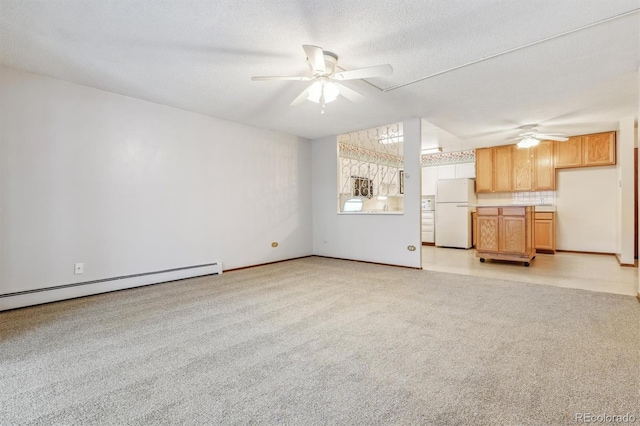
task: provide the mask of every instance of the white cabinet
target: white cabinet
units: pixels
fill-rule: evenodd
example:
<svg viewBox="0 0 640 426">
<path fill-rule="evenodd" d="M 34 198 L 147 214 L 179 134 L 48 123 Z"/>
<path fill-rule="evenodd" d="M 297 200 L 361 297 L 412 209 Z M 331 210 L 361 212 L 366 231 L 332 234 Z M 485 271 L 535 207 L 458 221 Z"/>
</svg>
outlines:
<svg viewBox="0 0 640 426">
<path fill-rule="evenodd" d="M 475 163 L 463 163 L 461 164 L 457 164 L 455 165 L 456 169 L 456 178 L 475 178 Z"/>
<path fill-rule="evenodd" d="M 436 182 L 438 178 L 437 175 L 437 167 L 422 167 L 422 196 L 435 196 L 436 188 Z"/>
<path fill-rule="evenodd" d="M 425 167 L 422 168 L 422 196 L 428 196 L 435 195 L 436 189 L 436 180 L 460 178 L 475 178 L 475 163 L 462 163 L 460 164 L 439 166 Z"/>
<path fill-rule="evenodd" d="M 437 178 L 438 180 L 449 179 L 455 179 L 456 177 L 456 165 L 448 165 L 444 166 L 437 166 Z"/>
<path fill-rule="evenodd" d="M 435 243 L 435 211 L 428 211 L 422 210 L 422 223 L 421 227 L 422 243 Z"/>
</svg>

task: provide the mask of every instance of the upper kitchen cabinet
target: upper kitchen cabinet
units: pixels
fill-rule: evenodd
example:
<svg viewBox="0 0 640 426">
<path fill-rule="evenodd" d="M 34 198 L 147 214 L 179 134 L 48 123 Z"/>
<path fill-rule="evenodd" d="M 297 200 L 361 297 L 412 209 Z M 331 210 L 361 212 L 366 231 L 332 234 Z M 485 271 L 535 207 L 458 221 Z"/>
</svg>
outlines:
<svg viewBox="0 0 640 426">
<path fill-rule="evenodd" d="M 529 191 L 533 189 L 533 175 L 532 171 L 533 161 L 532 162 L 533 150 L 530 148 L 517 148 L 516 146 L 512 146 L 513 154 L 513 184 L 512 191 Z"/>
<path fill-rule="evenodd" d="M 541 141 L 538 145 L 532 148 L 519 148 L 515 145 L 476 149 L 476 193 L 497 192 L 555 190 L 554 145 L 553 141 Z"/>
<path fill-rule="evenodd" d="M 513 145 L 502 146 L 494 147 L 494 162 L 493 166 L 494 172 L 494 192 L 507 192 L 513 190 L 512 174 L 513 166 Z"/>
<path fill-rule="evenodd" d="M 554 143 L 555 155 L 555 167 L 560 168 L 583 167 L 610 165 L 616 164 L 615 141 L 615 132 L 607 132 L 602 133 L 570 137 L 568 141 Z"/>
<path fill-rule="evenodd" d="M 560 168 L 581 167 L 583 155 L 582 154 L 582 136 L 569 137 L 569 140 L 562 142 L 555 142 L 555 168 Z"/>
<path fill-rule="evenodd" d="M 531 148 L 518 148 L 517 145 L 513 145 L 513 191 L 532 191 L 555 190 L 554 146 L 553 141 L 541 141 L 539 144 Z"/>
<path fill-rule="evenodd" d="M 454 179 L 457 177 L 456 174 L 456 166 L 454 165 L 445 165 L 443 166 L 438 166 L 437 169 L 437 176 L 438 180 L 450 179 Z"/>
<path fill-rule="evenodd" d="M 422 196 L 431 196 L 436 194 L 436 182 L 439 180 L 465 178 L 475 178 L 475 163 L 471 162 L 472 163 L 458 163 L 454 164 L 422 167 Z"/>
<path fill-rule="evenodd" d="M 476 178 L 475 167 L 475 163 L 462 163 L 455 165 L 455 170 L 456 178 Z"/>
<path fill-rule="evenodd" d="M 494 162 L 493 157 L 493 148 L 480 148 L 475 151 L 476 157 L 476 192 L 483 193 L 493 192 L 493 166 Z"/>
<path fill-rule="evenodd" d="M 555 190 L 556 188 L 554 157 L 554 141 L 542 141 L 532 149 L 533 155 L 533 189 L 537 191 L 550 190 Z"/>
<path fill-rule="evenodd" d="M 615 139 L 615 132 L 607 132 L 605 133 L 594 134 L 583 136 L 582 140 L 583 144 L 583 166 L 616 165 Z"/>
<path fill-rule="evenodd" d="M 436 192 L 436 183 L 438 179 L 438 167 L 422 167 L 422 196 L 435 196 Z"/>
</svg>

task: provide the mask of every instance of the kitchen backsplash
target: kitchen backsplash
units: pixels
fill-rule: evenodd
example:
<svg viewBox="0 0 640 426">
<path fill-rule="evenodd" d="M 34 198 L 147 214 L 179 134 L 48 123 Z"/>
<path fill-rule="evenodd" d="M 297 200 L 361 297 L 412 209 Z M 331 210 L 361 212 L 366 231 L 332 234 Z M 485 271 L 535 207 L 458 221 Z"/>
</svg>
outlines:
<svg viewBox="0 0 640 426">
<path fill-rule="evenodd" d="M 483 193 L 477 194 L 478 203 L 481 204 L 550 204 L 555 205 L 555 191 L 534 191 L 532 192 L 495 193 Z"/>
<path fill-rule="evenodd" d="M 551 204 L 555 205 L 555 191 L 536 191 L 532 192 L 521 192 L 511 193 L 514 204 L 526 204 L 530 203 L 535 204 Z"/>
</svg>

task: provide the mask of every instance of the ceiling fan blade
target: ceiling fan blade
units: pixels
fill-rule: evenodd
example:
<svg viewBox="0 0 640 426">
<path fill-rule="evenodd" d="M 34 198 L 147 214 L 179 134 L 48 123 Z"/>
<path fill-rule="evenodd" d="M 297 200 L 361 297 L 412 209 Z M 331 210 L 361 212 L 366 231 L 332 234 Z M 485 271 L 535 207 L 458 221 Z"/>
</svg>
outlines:
<svg viewBox="0 0 640 426">
<path fill-rule="evenodd" d="M 541 140 L 547 140 L 563 142 L 568 140 L 569 138 L 563 136 L 555 135 L 543 134 L 539 134 L 535 137 Z"/>
<path fill-rule="evenodd" d="M 375 77 L 387 76 L 393 74 L 393 68 L 388 64 L 384 64 L 386 65 L 381 65 L 358 69 L 345 71 L 337 73 L 332 76 L 334 79 L 341 80 L 363 79 Z"/>
<path fill-rule="evenodd" d="M 250 79 L 253 81 L 268 81 L 272 80 L 291 81 L 308 81 L 312 78 L 305 76 L 255 76 Z"/>
<path fill-rule="evenodd" d="M 364 96 L 354 90 L 347 87 L 343 85 L 339 84 L 335 83 L 339 88 L 339 93 L 346 98 L 351 101 L 355 103 L 362 102 L 365 98 Z"/>
<path fill-rule="evenodd" d="M 310 86 L 309 86 L 293 100 L 290 104 L 290 106 L 296 106 L 301 104 L 307 99 Z"/>
<path fill-rule="evenodd" d="M 307 56 L 307 59 L 312 69 L 315 74 L 322 74 L 326 73 L 325 68 L 324 54 L 322 48 L 316 46 L 308 45 L 302 45 L 303 48 Z"/>
</svg>

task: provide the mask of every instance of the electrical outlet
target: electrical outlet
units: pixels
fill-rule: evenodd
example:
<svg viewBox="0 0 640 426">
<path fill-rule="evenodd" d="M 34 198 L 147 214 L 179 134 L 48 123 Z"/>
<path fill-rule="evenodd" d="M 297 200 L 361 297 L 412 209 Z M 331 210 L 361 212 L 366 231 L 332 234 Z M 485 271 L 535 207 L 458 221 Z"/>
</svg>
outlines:
<svg viewBox="0 0 640 426">
<path fill-rule="evenodd" d="M 82 263 L 75 263 L 74 268 L 74 274 L 83 274 L 84 270 L 84 264 Z"/>
</svg>

